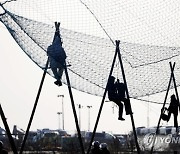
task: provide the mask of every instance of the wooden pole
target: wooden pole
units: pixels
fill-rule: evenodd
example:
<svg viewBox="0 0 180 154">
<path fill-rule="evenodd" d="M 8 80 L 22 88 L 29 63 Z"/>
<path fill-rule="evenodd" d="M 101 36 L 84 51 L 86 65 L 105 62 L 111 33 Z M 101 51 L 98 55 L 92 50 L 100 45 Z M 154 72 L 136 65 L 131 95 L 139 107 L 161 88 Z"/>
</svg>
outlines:
<svg viewBox="0 0 180 154">
<path fill-rule="evenodd" d="M 164 112 L 162 110 L 163 108 L 164 109 L 166 102 L 167 98 L 171 83 L 174 69 L 175 65 L 175 63 L 174 63 L 171 69 L 171 73 L 168 86 L 165 97 L 162 109 L 161 110 L 161 113 L 159 118 L 158 123 L 155 134 L 153 137 L 151 151 L 150 153 L 152 154 L 154 149 L 154 145 L 156 140 L 156 137 L 158 133 L 160 125 L 162 112 Z"/>
<path fill-rule="evenodd" d="M 14 139 L 13 139 L 8 125 L 3 111 L 1 104 L 0 105 L 0 113 L 4 126 L 9 140 L 12 150 L 14 154 L 18 154 L 14 141 Z"/>
<path fill-rule="evenodd" d="M 172 77 L 174 85 L 176 96 L 176 98 L 179 104 L 179 98 L 178 94 L 177 87 L 175 79 L 174 73 L 172 73 Z M 177 135 L 179 131 L 178 130 L 178 120 L 177 123 L 175 121 L 176 120 L 178 119 L 175 119 L 175 116 L 174 119 L 174 127 L 176 127 L 176 133 Z M 172 72 L 174 72 L 173 69 L 171 61 L 170 63 L 170 67 Z M 174 150 L 174 154 L 177 154 L 179 152 L 175 151 Z M 175 64 L 176 63 L 172 64 L 175 65 Z"/>
<path fill-rule="evenodd" d="M 90 141 L 89 146 L 87 153 L 88 154 L 89 154 L 92 144 L 92 143 L 94 139 L 98 123 L 99 123 L 99 121 L 102 110 L 106 95 L 107 91 L 107 87 L 108 83 L 107 82 L 106 86 L 103 96 L 100 107 L 97 118 L 94 128 L 92 136 Z M 116 59 L 117 55 L 117 50 L 118 52 L 117 46 L 116 48 L 112 64 L 108 79 L 109 81 L 109 79 L 112 74 Z"/>
<path fill-rule="evenodd" d="M 120 41 L 118 41 L 120 40 L 116 41 L 116 45 L 118 50 L 117 53 L 118 51 L 118 56 L 120 63 L 122 74 L 124 82 L 126 88 L 126 92 L 127 98 L 130 102 L 130 99 L 128 89 L 126 80 L 125 73 L 123 65 L 121 56 L 119 47 Z M 129 104 L 128 108 L 129 107 L 131 121 L 134 135 L 136 147 L 137 149 L 137 153 L 140 154 L 140 150 L 137 138 L 137 134 L 136 133 L 134 120 L 132 111 L 130 103 Z"/>
<path fill-rule="evenodd" d="M 49 62 L 49 58 L 48 57 L 46 64 L 43 74 L 39 88 L 36 98 L 33 109 L 31 115 L 27 128 L 24 138 L 22 144 L 20 151 L 20 154 L 22 154 L 24 149 L 24 148 L 27 138 L 29 132 L 32 122 L 35 112 L 38 102 L 41 92 L 42 88 L 45 78 L 46 75 Z"/>
<path fill-rule="evenodd" d="M 83 154 L 85 154 L 84 148 L 81 135 L 80 129 L 78 123 L 77 113 L 76 112 L 75 105 L 73 97 L 71 88 L 70 81 L 66 65 L 66 61 L 65 63 L 65 67 L 64 65 L 65 69 L 65 72 L 67 83 L 68 88 L 71 101 L 72 108 L 74 116 L 76 127 L 78 134 L 78 138 L 79 140 L 82 153 Z"/>
</svg>

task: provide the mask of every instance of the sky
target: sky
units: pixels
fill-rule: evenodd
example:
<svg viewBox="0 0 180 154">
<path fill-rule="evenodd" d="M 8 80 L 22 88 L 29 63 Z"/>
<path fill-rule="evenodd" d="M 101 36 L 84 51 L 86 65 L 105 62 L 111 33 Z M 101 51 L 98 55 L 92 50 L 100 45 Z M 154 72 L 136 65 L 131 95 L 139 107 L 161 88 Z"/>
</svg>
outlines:
<svg viewBox="0 0 180 154">
<path fill-rule="evenodd" d="M 0 59 L 1 72 L 0 79 L 0 101 L 8 123 L 11 131 L 14 125 L 16 125 L 26 131 L 27 126 L 32 110 L 36 97 L 42 76 L 44 72 L 35 64 L 29 58 L 16 43 L 2 23 L 0 23 L 0 50 L 1 54 Z M 62 116 L 60 116 L 60 122 L 57 112 L 62 112 L 62 98 L 57 97 L 57 95 L 64 95 L 64 126 L 65 130 L 72 131 L 76 129 L 69 95 L 67 86 L 57 87 L 54 83 L 55 79 L 47 74 L 44 82 L 43 87 L 30 130 L 34 130 L 46 128 L 55 129 L 59 129 L 59 123 L 62 129 Z M 78 118 L 80 117 L 81 124 L 80 126 L 81 130 L 88 130 L 88 110 L 87 106 L 93 106 L 90 110 L 90 130 L 92 131 L 94 127 L 95 122 L 101 102 L 102 98 L 97 96 L 90 95 L 73 89 L 73 95 L 76 107 L 77 114 Z M 107 101 L 104 104 L 99 123 L 96 131 L 106 131 L 116 133 L 127 133 L 132 130 L 132 128 L 130 116 L 124 115 L 125 121 L 118 121 L 118 109 L 116 106 L 113 110 L 114 103 Z M 135 100 L 131 100 L 133 115 L 136 127 L 147 126 L 156 126 L 158 121 L 161 105 L 153 104 L 145 102 Z M 78 104 L 82 104 L 82 108 L 79 116 Z M 163 125 L 173 125 L 172 120 L 168 123 L 163 123 Z M 0 119 L 0 127 L 4 127 L 2 122 Z"/>
</svg>

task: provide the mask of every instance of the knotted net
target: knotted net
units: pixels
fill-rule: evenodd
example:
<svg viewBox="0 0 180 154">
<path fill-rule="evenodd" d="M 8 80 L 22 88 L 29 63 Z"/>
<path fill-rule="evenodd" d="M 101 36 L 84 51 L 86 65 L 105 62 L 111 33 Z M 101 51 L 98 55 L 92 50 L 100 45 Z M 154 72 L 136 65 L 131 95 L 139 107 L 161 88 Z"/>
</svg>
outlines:
<svg viewBox="0 0 180 154">
<path fill-rule="evenodd" d="M 169 62 L 176 62 L 175 73 L 177 86 L 180 86 L 180 66 L 179 61 L 180 49 L 178 44 L 180 39 L 179 34 L 179 27 L 180 19 L 176 16 L 180 12 L 178 8 L 180 2 L 176 1 L 176 5 L 171 1 L 150 1 L 143 2 L 139 1 L 136 3 L 133 1 L 110 1 L 104 0 L 96 1 L 82 0 L 84 1 L 75 0 L 71 2 L 63 0 L 61 1 L 45 1 L 43 0 L 35 1 L 20 0 L 2 4 L 3 12 L 0 17 L 0 21 L 5 25 L 12 36 L 22 49 L 39 67 L 44 68 L 47 60 L 47 56 L 46 52 L 47 48 L 52 42 L 55 30 L 54 21 L 61 21 L 60 31 L 63 42 L 63 46 L 67 55 L 67 63 L 71 65 L 68 68 L 72 87 L 78 90 L 95 95 L 102 96 L 106 85 L 112 62 L 115 51 L 114 40 L 120 40 L 120 48 L 130 97 L 135 98 L 162 92 L 166 90 L 169 81 L 170 71 Z M 113 71 L 113 75 L 122 81 L 121 69 L 117 60 Z M 63 74 L 62 82 L 67 84 Z M 48 73 L 53 76 L 52 72 L 48 68 Z"/>
</svg>

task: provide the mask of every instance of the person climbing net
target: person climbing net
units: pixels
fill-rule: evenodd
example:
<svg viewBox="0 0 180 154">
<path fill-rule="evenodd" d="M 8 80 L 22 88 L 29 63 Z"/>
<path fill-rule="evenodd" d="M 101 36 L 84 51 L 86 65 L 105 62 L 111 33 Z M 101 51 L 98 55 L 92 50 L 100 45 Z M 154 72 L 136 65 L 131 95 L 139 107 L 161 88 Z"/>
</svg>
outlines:
<svg viewBox="0 0 180 154">
<path fill-rule="evenodd" d="M 55 25 L 56 29 L 54 37 L 52 44 L 48 46 L 47 50 L 47 54 L 49 58 L 50 67 L 53 73 L 55 78 L 56 78 L 56 81 L 54 83 L 59 86 L 62 86 L 62 84 L 61 80 L 64 69 L 65 63 L 66 56 L 67 57 L 63 47 L 62 48 L 62 43 L 59 30 L 60 23 L 57 23 L 56 21 Z"/>
</svg>

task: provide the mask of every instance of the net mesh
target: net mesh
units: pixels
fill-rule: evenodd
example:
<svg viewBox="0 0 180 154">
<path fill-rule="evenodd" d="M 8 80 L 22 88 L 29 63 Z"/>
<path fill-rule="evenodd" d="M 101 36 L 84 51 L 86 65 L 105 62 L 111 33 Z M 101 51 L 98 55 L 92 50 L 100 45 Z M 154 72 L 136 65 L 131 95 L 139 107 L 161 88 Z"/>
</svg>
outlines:
<svg viewBox="0 0 180 154">
<path fill-rule="evenodd" d="M 55 30 L 53 22 L 60 18 L 61 24 L 60 32 L 63 42 L 63 46 L 67 55 L 67 63 L 71 65 L 68 69 L 72 87 L 78 90 L 86 92 L 95 95 L 102 96 L 106 85 L 115 51 L 114 40 L 121 40 L 120 47 L 130 98 L 131 97 L 135 98 L 155 94 L 166 90 L 170 77 L 170 73 L 169 61 L 176 62 L 175 73 L 177 87 L 180 85 L 180 64 L 178 64 L 180 49 L 178 46 L 179 38 L 177 26 L 180 21 L 174 14 L 180 13 L 177 6 L 172 2 L 156 1 L 138 2 L 137 4 L 133 1 L 129 3 L 125 1 L 108 1 L 104 0 L 96 1 L 75 1 L 72 3 L 62 0 L 57 6 L 58 1 L 28 1 L 19 0 L 14 2 L 4 4 L 3 6 L 6 12 L 0 16 L 0 20 L 7 28 L 15 40 L 26 54 L 40 67 L 44 68 L 47 60 L 47 56 L 46 52 L 47 48 L 52 42 Z M 117 60 L 113 71 L 113 75 L 122 81 L 121 69 Z M 63 74 L 62 82 L 67 84 Z M 53 76 L 52 72 L 48 68 L 48 73 Z M 31 4 L 35 4 L 34 8 Z M 173 10 L 170 15 L 168 13 Z M 159 20 L 161 18 L 161 24 Z"/>
</svg>

